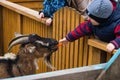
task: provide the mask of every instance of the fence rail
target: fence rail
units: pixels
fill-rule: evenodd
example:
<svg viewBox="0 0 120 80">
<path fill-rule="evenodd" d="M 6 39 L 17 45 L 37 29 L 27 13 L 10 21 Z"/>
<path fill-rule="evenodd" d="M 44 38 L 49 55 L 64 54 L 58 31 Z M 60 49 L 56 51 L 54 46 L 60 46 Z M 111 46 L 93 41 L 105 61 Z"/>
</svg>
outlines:
<svg viewBox="0 0 120 80">
<path fill-rule="evenodd" d="M 33 9 L 38 11 L 42 9 L 43 9 L 43 1 L 45 0 L 7 0 L 13 2 L 20 5 Z"/>
</svg>

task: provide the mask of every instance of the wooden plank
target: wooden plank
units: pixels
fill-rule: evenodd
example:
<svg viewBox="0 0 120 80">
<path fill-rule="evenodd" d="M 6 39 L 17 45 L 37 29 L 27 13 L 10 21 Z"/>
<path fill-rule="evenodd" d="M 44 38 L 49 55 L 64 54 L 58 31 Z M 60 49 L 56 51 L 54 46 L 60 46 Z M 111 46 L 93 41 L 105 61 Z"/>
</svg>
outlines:
<svg viewBox="0 0 120 80">
<path fill-rule="evenodd" d="M 106 47 L 107 43 L 101 41 L 96 39 L 89 39 L 88 41 L 88 45 L 98 48 L 102 50 L 106 51 Z"/>
<path fill-rule="evenodd" d="M 79 57 L 78 56 L 79 54 L 78 49 L 79 51 L 78 45 L 79 47 L 78 40 L 76 40 L 74 44 L 74 68 L 79 66 L 78 65 L 79 60 L 78 62 Z M 74 24 L 75 27 L 79 25 L 79 20 L 80 22 L 79 18 L 79 14 L 75 13 L 74 13 L 75 15 L 75 26 Z M 75 12 L 75 10 L 73 11 Z"/>
<path fill-rule="evenodd" d="M 21 30 L 21 20 L 20 15 L 8 9 L 4 8 L 3 9 L 3 22 L 4 20 L 3 25 L 3 34 L 4 46 L 3 44 L 4 49 L 4 53 L 6 53 L 8 48 L 8 45 L 10 41 L 14 36 L 14 32 L 19 32 L 20 34 Z M 14 51 L 16 53 L 18 49 L 17 45 L 16 48 L 15 46 L 12 50 L 14 54 Z"/>
<path fill-rule="evenodd" d="M 56 33 L 55 35 L 56 31 L 56 25 L 57 21 L 57 17 L 54 13 L 53 18 L 54 16 L 53 21 L 53 27 L 52 25 L 53 29 L 54 30 L 52 30 L 54 34 L 52 34 L 53 38 L 56 39 Z M 52 56 L 52 62 L 54 63 L 52 63 L 55 68 L 57 67 L 55 66 L 56 64 L 55 65 L 56 61 L 56 56 L 57 52 L 55 52 Z"/>
<path fill-rule="evenodd" d="M 83 37 L 79 39 L 79 66 L 83 66 L 83 58 L 84 50 L 83 52 L 84 48 L 84 37 Z M 84 21 L 84 20 L 80 15 L 79 19 L 80 17 L 80 23 Z"/>
<path fill-rule="evenodd" d="M 93 47 L 91 46 L 89 46 L 89 50 L 88 61 L 88 65 L 92 65 L 93 53 Z"/>
<path fill-rule="evenodd" d="M 101 58 L 101 51 L 99 49 L 95 48 L 94 47 L 92 60 L 92 65 L 95 64 L 100 64 L 101 60 L 100 62 Z"/>
<path fill-rule="evenodd" d="M 88 64 L 88 46 L 87 42 L 89 37 L 87 36 L 85 36 L 84 39 L 84 47 L 83 51 L 84 49 L 83 58 L 83 66 L 87 66 Z"/>
<path fill-rule="evenodd" d="M 0 55 L 3 55 L 3 10 L 2 12 L 3 7 L 1 5 L 0 8 Z"/>
<path fill-rule="evenodd" d="M 106 63 L 102 64 L 94 65 L 84 67 L 76 68 L 68 69 L 64 70 L 56 71 L 45 73 L 37 74 L 33 75 L 21 76 L 22 77 L 9 78 L 3 79 L 6 80 L 30 80 L 28 79 L 35 80 L 96 80 L 97 77 L 106 66 L 108 64 Z M 120 70 L 119 60 L 120 62 L 120 55 L 111 66 L 106 72 L 101 79 L 102 80 L 119 80 L 120 78 L 119 74 L 120 74 L 119 68 Z"/>
<path fill-rule="evenodd" d="M 56 15 L 56 26 L 53 27 L 56 27 L 56 31 L 55 36 L 56 34 L 56 40 L 59 40 L 59 10 Z M 58 71 L 59 67 L 59 49 L 56 53 L 55 66 L 57 69 Z"/>
<path fill-rule="evenodd" d="M 98 64 L 100 65 L 95 65 L 78 68 L 75 68 L 63 70 L 50 72 L 46 73 L 37 74 L 33 75 L 29 75 L 20 77 L 11 78 L 3 79 L 6 80 L 30 80 L 28 79 L 35 80 L 95 80 L 95 79 L 100 72 L 103 68 L 105 65 L 106 64 Z M 112 79 L 115 80 L 117 79 Z M 107 80 L 109 80 L 108 78 Z"/>
<path fill-rule="evenodd" d="M 107 54 L 107 58 L 106 61 L 107 61 L 111 58 L 113 54 L 105 53 Z"/>
<path fill-rule="evenodd" d="M 46 22 L 46 18 L 44 18 L 41 20 L 38 19 L 38 11 L 33 10 L 26 7 L 22 6 L 19 5 L 5 0 L 0 0 L 0 5 L 5 7 L 11 10 L 23 15 L 33 19 L 39 22 L 44 23 Z"/>
<path fill-rule="evenodd" d="M 70 43 L 70 68 L 73 68 L 74 66 L 74 42 L 72 43 Z M 75 14 L 73 10 L 71 10 L 71 16 L 70 21 L 71 19 L 70 25 L 71 23 L 70 27 L 71 25 L 70 29 L 71 31 L 74 30 L 75 26 Z"/>
<path fill-rule="evenodd" d="M 17 2 L 33 2 L 38 1 L 36 2 L 41 1 L 45 1 L 43 0 L 8 0 L 6 1 Z"/>
<path fill-rule="evenodd" d="M 83 53 L 84 55 L 83 51 L 84 47 L 83 42 L 83 38 L 80 38 L 79 43 L 79 60 L 78 58 L 79 62 L 78 65 L 79 67 L 83 66 Z"/>
<path fill-rule="evenodd" d="M 101 50 L 98 49 L 94 47 L 94 48 L 91 46 L 89 46 L 89 52 L 88 61 L 88 65 L 99 64 L 100 64 L 101 60 Z"/>
<path fill-rule="evenodd" d="M 64 37 L 66 34 L 67 28 L 64 26 L 67 26 L 67 9 L 65 8 L 63 8 L 63 12 L 62 15 L 63 13 L 62 26 L 62 34 L 60 38 L 60 39 Z M 61 69 L 65 69 L 66 63 L 66 53 L 67 55 L 66 51 L 66 47 L 64 46 L 62 46 L 62 51 L 61 55 L 62 53 L 62 58 Z"/>
<path fill-rule="evenodd" d="M 36 9 L 43 9 L 43 3 L 41 2 L 26 2 L 22 3 L 16 3 L 18 4 L 29 8 Z"/>
<path fill-rule="evenodd" d="M 106 48 L 106 47 L 108 43 L 101 41 L 97 39 L 88 39 L 88 45 L 95 47 L 102 50 L 107 51 Z M 112 53 L 115 54 L 113 53 L 117 51 L 115 49 Z"/>
<path fill-rule="evenodd" d="M 62 21 L 63 23 L 62 18 L 63 20 L 63 8 L 59 10 L 59 20 L 58 33 L 59 33 L 58 36 L 59 36 L 58 39 L 59 41 L 62 37 L 62 33 L 63 29 L 62 23 L 63 25 Z M 62 53 L 63 55 L 62 51 L 62 47 L 59 47 L 59 56 L 58 54 L 59 58 L 59 65 L 58 63 L 59 67 L 58 70 L 62 69 L 62 64 L 63 66 L 62 61 Z"/>
<path fill-rule="evenodd" d="M 64 68 L 70 68 L 70 43 L 68 43 L 68 45 L 66 47 L 66 67 Z M 70 30 L 71 24 L 70 25 L 71 18 L 70 20 L 71 16 L 70 9 L 67 7 L 66 6 L 67 12 L 67 26 L 66 24 L 67 32 L 66 30 L 67 34 Z"/>
</svg>

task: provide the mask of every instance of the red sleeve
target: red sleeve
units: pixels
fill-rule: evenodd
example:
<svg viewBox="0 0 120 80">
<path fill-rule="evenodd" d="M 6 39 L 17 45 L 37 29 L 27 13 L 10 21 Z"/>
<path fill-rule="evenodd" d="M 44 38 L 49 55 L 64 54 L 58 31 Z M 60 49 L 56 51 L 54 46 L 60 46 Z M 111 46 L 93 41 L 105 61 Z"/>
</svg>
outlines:
<svg viewBox="0 0 120 80">
<path fill-rule="evenodd" d="M 116 8 L 116 2 L 113 0 L 111 0 L 111 1 L 113 5 L 113 10 L 117 9 Z"/>
<path fill-rule="evenodd" d="M 66 37 L 68 41 L 73 41 L 85 35 L 90 35 L 91 33 L 91 31 L 89 27 L 88 27 L 90 22 L 88 21 L 86 22 L 84 22 L 82 23 L 72 31 L 69 33 L 68 33 Z"/>
<path fill-rule="evenodd" d="M 119 48 L 120 46 L 120 25 L 119 25 L 115 28 L 114 33 L 116 36 L 116 38 L 112 41 L 110 42 L 114 44 L 116 48 Z"/>
</svg>

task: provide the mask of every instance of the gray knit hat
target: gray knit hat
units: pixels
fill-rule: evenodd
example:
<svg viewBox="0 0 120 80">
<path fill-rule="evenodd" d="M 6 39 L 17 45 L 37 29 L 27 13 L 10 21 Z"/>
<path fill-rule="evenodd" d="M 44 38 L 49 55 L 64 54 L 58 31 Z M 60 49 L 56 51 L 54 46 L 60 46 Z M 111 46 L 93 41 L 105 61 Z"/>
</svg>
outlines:
<svg viewBox="0 0 120 80">
<path fill-rule="evenodd" d="M 110 0 L 92 0 L 92 2 L 88 5 L 87 10 L 87 12 L 88 16 L 92 18 L 98 22 L 101 23 L 109 17 L 112 13 L 113 8 L 112 4 Z"/>
</svg>

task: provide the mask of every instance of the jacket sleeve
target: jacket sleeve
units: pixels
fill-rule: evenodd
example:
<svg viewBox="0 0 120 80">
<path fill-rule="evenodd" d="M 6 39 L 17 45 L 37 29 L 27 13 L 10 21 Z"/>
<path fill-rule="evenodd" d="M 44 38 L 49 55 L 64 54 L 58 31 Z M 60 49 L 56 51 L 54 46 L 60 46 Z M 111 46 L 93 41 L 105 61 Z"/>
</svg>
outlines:
<svg viewBox="0 0 120 80">
<path fill-rule="evenodd" d="M 87 35 L 91 35 L 92 33 L 91 29 L 88 27 L 90 22 L 86 21 L 88 22 L 84 22 L 82 23 L 76 28 L 72 31 L 70 32 L 66 35 L 66 39 L 71 42 L 76 40 L 77 39 L 78 39 L 83 36 Z"/>
<path fill-rule="evenodd" d="M 116 36 L 116 38 L 110 42 L 113 44 L 114 44 L 116 49 L 118 49 L 120 46 L 120 25 L 119 25 L 115 28 L 114 33 Z"/>
<path fill-rule="evenodd" d="M 44 8 L 42 11 L 46 17 L 48 17 L 52 18 L 54 13 L 62 7 L 66 6 L 66 4 L 65 0 L 54 0 L 53 2 L 49 2 L 46 0 L 45 0 L 43 4 Z"/>
</svg>

